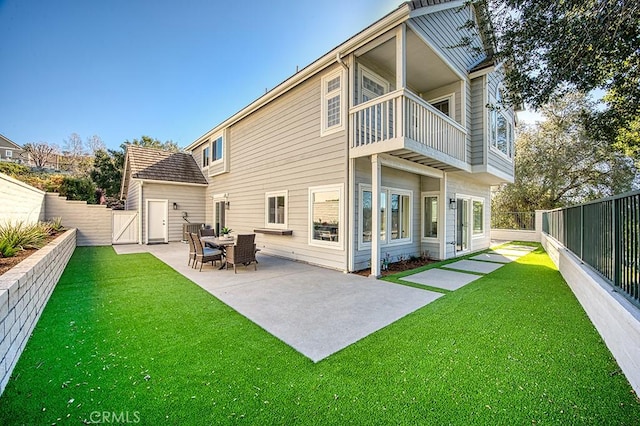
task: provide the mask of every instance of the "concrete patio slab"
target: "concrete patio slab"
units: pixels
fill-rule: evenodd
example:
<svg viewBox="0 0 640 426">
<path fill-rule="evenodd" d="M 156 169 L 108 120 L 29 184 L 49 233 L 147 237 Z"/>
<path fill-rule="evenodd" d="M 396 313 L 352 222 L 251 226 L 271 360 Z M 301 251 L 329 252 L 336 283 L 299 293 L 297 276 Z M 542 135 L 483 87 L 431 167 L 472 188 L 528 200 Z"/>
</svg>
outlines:
<svg viewBox="0 0 640 426">
<path fill-rule="evenodd" d="M 509 263 L 518 258 L 515 256 L 508 256 L 502 255 L 498 253 L 492 252 L 488 252 L 486 253 L 482 253 L 468 259 L 472 260 L 487 261 L 491 262 L 502 263 Z"/>
<path fill-rule="evenodd" d="M 234 275 L 233 270 L 218 270 L 209 264 L 200 272 L 187 266 L 188 246 L 180 243 L 140 246 L 113 246 L 118 254 L 149 252 L 238 312 L 315 362 L 319 361 L 439 298 L 443 294 L 344 273 L 262 254 L 258 255 L 257 271 L 251 266 L 238 268 L 238 273 Z"/>
<path fill-rule="evenodd" d="M 499 268 L 504 264 L 496 263 L 483 262 L 471 260 L 461 260 L 459 261 L 448 264 L 441 266 L 444 268 L 457 269 L 455 270 L 474 272 L 485 274 L 492 272 Z"/>
<path fill-rule="evenodd" d="M 482 276 L 436 268 L 401 278 L 402 280 L 410 282 L 453 291 L 458 289 L 480 278 Z"/>
</svg>

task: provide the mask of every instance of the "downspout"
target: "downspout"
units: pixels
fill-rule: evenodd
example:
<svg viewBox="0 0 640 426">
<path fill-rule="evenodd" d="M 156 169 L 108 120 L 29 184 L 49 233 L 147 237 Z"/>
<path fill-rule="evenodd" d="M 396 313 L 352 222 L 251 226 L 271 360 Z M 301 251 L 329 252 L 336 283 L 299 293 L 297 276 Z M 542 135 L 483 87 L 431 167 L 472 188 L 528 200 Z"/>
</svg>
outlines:
<svg viewBox="0 0 640 426">
<path fill-rule="evenodd" d="M 349 87 L 350 77 L 350 71 L 348 67 L 341 57 L 340 52 L 336 52 L 336 62 L 346 70 L 345 88 L 346 96 L 346 123 L 345 127 L 347 144 L 345 165 L 347 170 L 345 188 L 345 211 L 347 215 L 347 224 L 345 232 L 346 264 L 346 270 L 343 272 L 347 273 L 353 270 L 353 254 L 352 243 L 353 221 L 352 202 L 350 202 L 352 197 L 351 190 L 351 182 L 353 178 L 353 171 L 351 165 L 350 152 L 351 134 L 350 130 L 349 109 L 351 104 Z"/>
<path fill-rule="evenodd" d="M 143 243 L 143 234 L 142 227 L 143 223 L 142 219 L 143 187 L 143 181 L 140 181 L 139 191 L 138 212 L 138 216 L 139 238 L 139 244 L 142 245 Z"/>
</svg>

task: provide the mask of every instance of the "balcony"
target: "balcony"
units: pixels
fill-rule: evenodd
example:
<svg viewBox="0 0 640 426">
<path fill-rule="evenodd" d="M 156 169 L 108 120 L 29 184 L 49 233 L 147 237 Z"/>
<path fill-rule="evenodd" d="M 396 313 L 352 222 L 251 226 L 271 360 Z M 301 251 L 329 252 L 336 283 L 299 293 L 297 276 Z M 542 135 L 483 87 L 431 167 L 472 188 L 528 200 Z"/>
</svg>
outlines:
<svg viewBox="0 0 640 426">
<path fill-rule="evenodd" d="M 374 154 L 385 153 L 446 171 L 469 170 L 466 155 L 466 129 L 416 95 L 405 89 L 399 89 L 361 104 L 350 109 L 351 147 L 350 156 L 354 158 L 368 156 Z"/>
</svg>

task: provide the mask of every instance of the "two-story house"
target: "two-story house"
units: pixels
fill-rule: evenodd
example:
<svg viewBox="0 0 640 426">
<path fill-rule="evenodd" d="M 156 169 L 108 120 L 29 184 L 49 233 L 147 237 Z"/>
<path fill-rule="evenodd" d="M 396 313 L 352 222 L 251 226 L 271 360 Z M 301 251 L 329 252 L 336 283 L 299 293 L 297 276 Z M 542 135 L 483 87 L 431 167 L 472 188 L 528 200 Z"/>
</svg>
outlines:
<svg viewBox="0 0 640 426">
<path fill-rule="evenodd" d="M 501 65 L 492 61 L 490 43 L 464 23 L 487 18 L 481 6 L 468 5 L 463 1 L 425 0 L 407 2 L 303 69 L 190 144 L 187 148 L 206 177 L 205 220 L 217 229 L 226 225 L 238 233 L 257 233 L 256 241 L 262 252 L 351 272 L 371 267 L 372 275 L 378 275 L 382 259 L 424 254 L 443 259 L 490 246 L 490 187 L 499 183 L 513 181 L 514 111 L 501 106 Z M 471 40 L 471 46 L 460 46 L 463 39 Z"/>
<path fill-rule="evenodd" d="M 8 138 L 1 134 L 0 135 L 0 161 L 5 161 L 14 162 L 22 164 L 28 164 L 29 157 L 27 152 L 19 145 L 12 141 Z"/>
</svg>

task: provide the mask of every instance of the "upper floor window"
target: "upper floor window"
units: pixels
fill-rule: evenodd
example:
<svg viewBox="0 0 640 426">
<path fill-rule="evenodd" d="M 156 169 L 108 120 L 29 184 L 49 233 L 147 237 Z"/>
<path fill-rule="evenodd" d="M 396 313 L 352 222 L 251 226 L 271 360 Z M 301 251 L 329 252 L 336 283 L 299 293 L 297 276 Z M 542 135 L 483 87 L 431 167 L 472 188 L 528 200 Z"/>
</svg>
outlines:
<svg viewBox="0 0 640 426">
<path fill-rule="evenodd" d="M 202 167 L 208 167 L 210 163 L 210 148 L 207 141 L 207 145 L 203 148 L 202 153 Z"/>
<path fill-rule="evenodd" d="M 431 100 L 429 102 L 433 107 L 447 116 L 453 118 L 454 108 L 454 96 L 456 96 L 452 93 L 449 95 Z"/>
<path fill-rule="evenodd" d="M 514 133 L 513 126 L 505 112 L 502 105 L 503 100 L 502 89 L 498 88 L 493 99 L 492 108 L 489 115 L 489 132 L 490 146 L 499 151 L 508 157 L 513 159 Z"/>
<path fill-rule="evenodd" d="M 285 228 L 287 223 L 286 217 L 287 195 L 287 191 L 281 191 L 277 192 L 270 192 L 265 194 L 266 208 L 266 227 Z"/>
<path fill-rule="evenodd" d="M 343 110 L 343 99 L 342 76 L 341 70 L 322 78 L 322 122 L 321 135 L 344 129 Z"/>
<path fill-rule="evenodd" d="M 12 157 L 12 150 L 8 150 L 8 148 L 5 152 L 5 157 L 10 158 Z"/>
<path fill-rule="evenodd" d="M 223 137 L 221 136 L 215 140 L 212 144 L 212 161 L 214 162 L 223 158 Z"/>
</svg>

